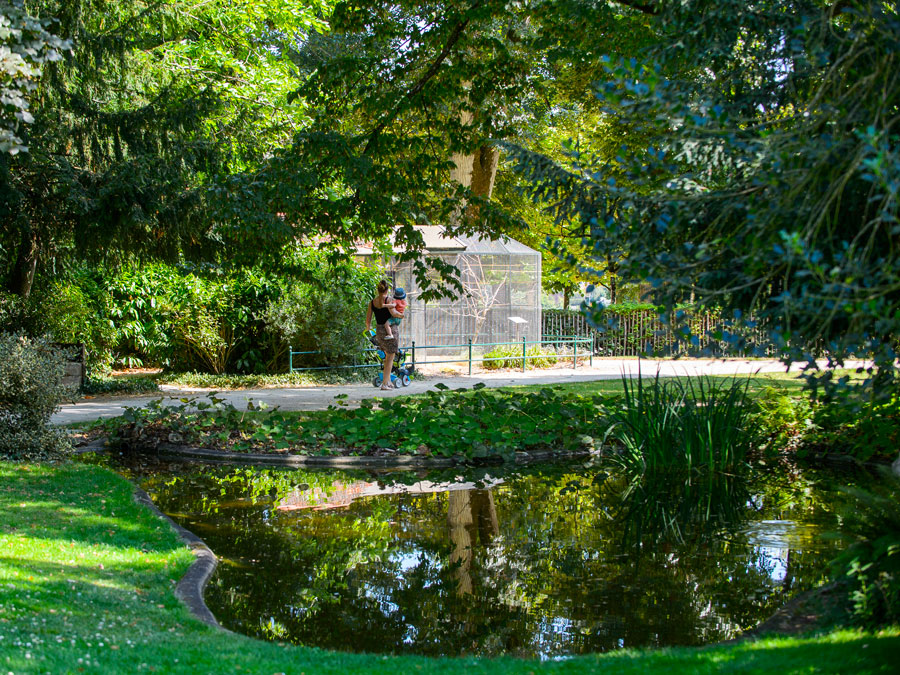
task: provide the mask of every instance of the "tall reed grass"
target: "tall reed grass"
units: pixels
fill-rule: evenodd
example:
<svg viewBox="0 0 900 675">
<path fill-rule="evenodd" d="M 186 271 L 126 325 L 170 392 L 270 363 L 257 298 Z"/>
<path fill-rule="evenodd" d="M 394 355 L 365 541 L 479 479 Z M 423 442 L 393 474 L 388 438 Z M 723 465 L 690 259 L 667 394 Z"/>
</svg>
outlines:
<svg viewBox="0 0 900 675">
<path fill-rule="evenodd" d="M 622 450 L 617 459 L 628 469 L 640 473 L 676 468 L 683 469 L 703 468 L 726 470 L 744 462 L 755 436 L 749 422 L 753 407 L 747 395 L 748 380 L 733 380 L 724 384 L 707 378 L 684 378 L 661 380 L 658 374 L 649 385 L 642 377 L 633 379 L 623 376 L 624 396 L 620 405 L 611 411 L 611 424 L 606 436 L 620 442 Z"/>
</svg>

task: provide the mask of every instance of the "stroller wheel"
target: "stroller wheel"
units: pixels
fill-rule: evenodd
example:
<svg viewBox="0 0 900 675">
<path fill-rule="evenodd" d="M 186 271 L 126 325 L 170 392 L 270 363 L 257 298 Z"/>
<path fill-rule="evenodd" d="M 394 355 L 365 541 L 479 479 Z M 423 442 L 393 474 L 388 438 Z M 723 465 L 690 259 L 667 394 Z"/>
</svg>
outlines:
<svg viewBox="0 0 900 675">
<path fill-rule="evenodd" d="M 401 384 L 402 382 L 402 386 L 407 387 L 410 383 L 410 379 L 408 374 L 403 374 L 401 378 L 400 379 Z"/>
<path fill-rule="evenodd" d="M 377 376 L 373 378 L 372 383 L 374 387 L 379 387 L 380 385 L 380 378 Z"/>
</svg>

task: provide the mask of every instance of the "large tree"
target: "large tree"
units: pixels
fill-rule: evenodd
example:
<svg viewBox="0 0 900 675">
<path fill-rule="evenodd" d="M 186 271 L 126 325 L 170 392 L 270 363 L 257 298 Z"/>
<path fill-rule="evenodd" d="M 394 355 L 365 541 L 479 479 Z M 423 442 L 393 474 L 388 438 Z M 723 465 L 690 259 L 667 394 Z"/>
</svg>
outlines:
<svg viewBox="0 0 900 675">
<path fill-rule="evenodd" d="M 274 149 L 287 144 L 302 118 L 302 107 L 285 102 L 297 82 L 286 44 L 322 25 L 320 5 L 313 0 L 301 5 L 285 0 L 227 1 L 180 0 L 28 0 L 26 7 L 32 17 L 51 24 L 56 34 L 74 47 L 65 58 L 46 65 L 44 75 L 30 99 L 33 121 L 22 136 L 29 153 L 0 157 L 0 216 L 4 225 L 0 234 L 1 272 L 7 291 L 27 297 L 40 264 L 57 269 L 70 256 L 113 259 L 128 254 L 171 258 L 195 254 L 209 258 L 224 252 L 238 228 L 228 228 L 214 210 L 216 189 L 230 174 L 259 166 Z M 269 231 L 278 225 L 272 216 Z"/>
<path fill-rule="evenodd" d="M 501 2 L 494 0 L 459 0 L 435 2 L 408 0 L 387 5 L 369 0 L 339 3 L 330 19 L 331 35 L 306 41 L 297 49 L 314 74 L 297 93 L 310 104 L 312 123 L 263 171 L 236 181 L 233 192 L 238 195 L 248 183 L 268 185 L 262 211 L 283 213 L 297 236 L 326 232 L 333 247 L 351 250 L 357 238 L 379 239 L 392 232 L 408 251 L 400 257 L 414 259 L 420 283 L 425 287 L 432 278 L 427 262 L 460 288 L 452 269 L 419 258 L 423 244 L 413 225 L 441 223 L 451 234 L 477 232 L 490 237 L 520 232 L 525 225 L 521 212 L 491 200 L 498 164 L 497 140 L 522 140 L 565 106 L 582 106 L 590 85 L 589 72 L 599 61 L 600 51 L 587 52 L 571 45 L 572 36 L 598 31 L 606 48 L 646 36 L 643 14 L 609 2 Z"/>
<path fill-rule="evenodd" d="M 690 299 L 743 321 L 751 315 L 789 362 L 824 355 L 839 363 L 850 356 L 874 357 L 877 366 L 867 384 L 882 394 L 896 389 L 897 337 L 900 333 L 900 272 L 898 208 L 900 89 L 896 64 L 900 22 L 895 4 L 869 0 L 828 3 L 817 0 L 664 0 L 627 4 L 651 16 L 661 39 L 651 48 L 632 55 L 611 55 L 597 77 L 596 98 L 607 112 L 649 139 L 641 152 L 624 152 L 611 160 L 577 154 L 567 166 L 522 147 L 509 147 L 535 198 L 555 205 L 557 218 L 586 222 L 598 253 L 617 245 L 624 251 L 619 269 L 628 279 L 652 282 L 652 300 L 666 306 L 677 322 L 677 305 Z M 742 347 L 739 330 L 718 336 Z M 628 182 L 616 180 L 616 173 L 625 173 Z M 593 268 L 604 269 L 602 254 Z"/>
</svg>

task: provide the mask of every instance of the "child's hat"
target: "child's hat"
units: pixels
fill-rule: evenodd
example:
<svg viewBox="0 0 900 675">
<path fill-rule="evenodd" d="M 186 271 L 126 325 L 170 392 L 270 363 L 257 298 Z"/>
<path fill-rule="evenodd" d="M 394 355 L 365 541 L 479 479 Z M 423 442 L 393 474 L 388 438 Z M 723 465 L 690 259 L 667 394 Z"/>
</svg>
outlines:
<svg viewBox="0 0 900 675">
<path fill-rule="evenodd" d="M 394 299 L 404 299 L 406 298 L 406 294 L 405 290 L 401 287 L 396 287 L 393 295 Z"/>
</svg>

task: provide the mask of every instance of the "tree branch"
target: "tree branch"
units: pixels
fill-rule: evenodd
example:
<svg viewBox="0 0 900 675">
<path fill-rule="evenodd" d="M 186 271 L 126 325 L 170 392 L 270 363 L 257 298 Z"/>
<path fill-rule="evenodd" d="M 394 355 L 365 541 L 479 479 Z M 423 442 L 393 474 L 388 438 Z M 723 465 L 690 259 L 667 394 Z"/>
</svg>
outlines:
<svg viewBox="0 0 900 675">
<path fill-rule="evenodd" d="M 443 48 L 434 61 L 419 79 L 404 95 L 400 102 L 395 105 L 394 109 L 387 114 L 370 133 L 362 154 L 366 154 L 375 142 L 382 131 L 397 118 L 400 112 L 402 103 L 411 99 L 418 94 L 433 77 L 437 74 L 438 70 L 449 54 L 452 48 L 460 39 L 471 19 L 467 18 L 456 25 L 447 40 Z M 473 10 L 483 3 L 478 0 L 468 9 Z"/>
<path fill-rule="evenodd" d="M 646 14 L 653 15 L 660 15 L 660 9 L 657 3 L 638 2 L 634 0 L 613 0 L 619 4 L 626 6 Z"/>
</svg>

